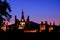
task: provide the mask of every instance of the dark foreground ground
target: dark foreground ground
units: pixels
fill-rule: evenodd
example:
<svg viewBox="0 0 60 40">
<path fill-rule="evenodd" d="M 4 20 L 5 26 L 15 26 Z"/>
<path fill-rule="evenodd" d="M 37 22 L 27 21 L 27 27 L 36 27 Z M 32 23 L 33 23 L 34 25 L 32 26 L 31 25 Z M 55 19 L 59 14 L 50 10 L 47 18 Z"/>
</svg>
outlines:
<svg viewBox="0 0 60 40">
<path fill-rule="evenodd" d="M 2 39 L 9 40 L 52 40 L 54 38 L 55 39 L 56 38 L 57 40 L 59 39 L 58 38 L 59 38 L 58 36 L 59 35 L 57 35 L 54 33 L 42 32 L 44 33 L 26 33 L 19 31 L 9 31 L 5 32 L 1 30 L 0 33 L 0 39 L 4 40 Z M 57 37 L 58 37 L 57 38 L 56 37 Z"/>
</svg>

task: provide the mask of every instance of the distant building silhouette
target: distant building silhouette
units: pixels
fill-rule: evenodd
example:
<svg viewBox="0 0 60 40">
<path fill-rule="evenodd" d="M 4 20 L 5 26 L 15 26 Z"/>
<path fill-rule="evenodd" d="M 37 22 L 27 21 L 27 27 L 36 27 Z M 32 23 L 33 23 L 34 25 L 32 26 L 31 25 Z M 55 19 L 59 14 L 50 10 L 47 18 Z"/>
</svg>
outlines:
<svg viewBox="0 0 60 40">
<path fill-rule="evenodd" d="M 13 29 L 17 29 L 19 26 L 19 19 L 18 21 L 16 14 L 15 16 L 15 28 Z"/>
<path fill-rule="evenodd" d="M 26 25 L 25 29 L 29 29 L 30 28 L 30 24 L 29 15 L 26 20 Z"/>
<path fill-rule="evenodd" d="M 53 22 L 53 24 L 54 32 L 58 32 L 59 30 L 59 26 L 55 25 L 55 22 Z"/>
<path fill-rule="evenodd" d="M 48 27 L 49 32 L 53 32 L 53 27 L 51 21 L 50 24 L 49 29 Z"/>
<path fill-rule="evenodd" d="M 43 21 L 41 21 L 40 28 L 40 32 L 46 32 L 48 29 L 48 25 L 46 20 L 44 25 Z"/>
<path fill-rule="evenodd" d="M 55 26 L 55 22 L 53 22 L 53 26 Z"/>
<path fill-rule="evenodd" d="M 54 21 L 53 24 L 54 32 L 56 32 L 56 28 L 55 23 Z"/>
<path fill-rule="evenodd" d="M 36 23 L 32 21 L 30 21 L 29 15 L 25 21 L 24 14 L 24 12 L 22 10 L 21 20 L 17 19 L 17 16 L 15 14 L 15 23 L 10 25 L 8 25 L 8 22 L 6 26 L 7 32 L 15 32 L 13 31 L 20 32 L 60 32 L 60 24 L 59 26 L 55 25 L 55 22 L 53 22 L 53 26 L 51 22 L 50 23 L 50 24 L 47 23 L 49 22 L 45 21 L 45 24 L 42 20 L 40 24 Z M 1 27 L 3 28 L 5 27 Z M 4 30 L 5 30 L 6 29 L 4 29 Z"/>
<path fill-rule="evenodd" d="M 24 13 L 22 9 L 22 14 L 19 26 L 18 30 L 19 29 L 24 29 L 25 25 L 25 22 Z"/>
<path fill-rule="evenodd" d="M 49 26 L 47 21 L 45 21 L 46 32 L 48 32 L 48 30 Z"/>
<path fill-rule="evenodd" d="M 59 33 L 60 31 L 60 23 L 59 25 Z"/>
<path fill-rule="evenodd" d="M 6 27 L 6 31 L 8 29 L 9 31 L 8 23 L 7 23 Z"/>
</svg>

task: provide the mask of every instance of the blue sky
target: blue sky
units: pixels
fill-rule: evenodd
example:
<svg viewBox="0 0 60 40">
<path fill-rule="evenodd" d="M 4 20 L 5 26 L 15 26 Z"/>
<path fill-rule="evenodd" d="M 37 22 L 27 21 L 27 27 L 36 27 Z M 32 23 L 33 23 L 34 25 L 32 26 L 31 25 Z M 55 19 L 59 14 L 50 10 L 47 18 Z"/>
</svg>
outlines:
<svg viewBox="0 0 60 40">
<path fill-rule="evenodd" d="M 18 19 L 20 19 L 22 10 L 23 9 L 25 16 L 26 19 L 28 15 L 29 17 L 30 15 L 30 20 L 34 21 L 35 22 L 40 23 L 42 21 L 48 20 L 46 21 L 51 22 L 55 21 L 57 25 L 58 24 L 60 23 L 60 0 L 7 0 L 8 2 L 11 6 L 12 12 L 10 13 L 12 16 L 12 20 L 14 20 L 14 16 L 16 15 Z"/>
</svg>

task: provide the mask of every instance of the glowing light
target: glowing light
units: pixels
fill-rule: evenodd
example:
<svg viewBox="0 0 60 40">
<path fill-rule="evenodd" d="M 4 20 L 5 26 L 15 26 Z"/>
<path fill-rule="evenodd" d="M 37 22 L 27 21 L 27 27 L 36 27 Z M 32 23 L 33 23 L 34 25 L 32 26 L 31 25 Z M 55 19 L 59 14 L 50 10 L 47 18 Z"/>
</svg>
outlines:
<svg viewBox="0 0 60 40">
<path fill-rule="evenodd" d="M 40 33 L 42 30 L 46 30 L 46 29 L 45 25 L 40 25 Z"/>
<path fill-rule="evenodd" d="M 24 19 L 21 20 L 24 21 Z"/>
<path fill-rule="evenodd" d="M 5 25 L 1 27 L 2 30 L 6 32 L 6 25 Z"/>
<path fill-rule="evenodd" d="M 53 29 L 53 27 L 49 27 L 49 31 L 50 33 Z"/>
<path fill-rule="evenodd" d="M 24 29 L 24 27 L 19 26 L 18 29 Z"/>
<path fill-rule="evenodd" d="M 24 32 L 32 32 L 36 33 L 38 31 L 36 30 L 24 30 Z"/>
<path fill-rule="evenodd" d="M 20 22 L 21 26 L 25 26 L 25 22 Z"/>
<path fill-rule="evenodd" d="M 22 22 L 21 25 L 25 25 L 25 22 Z"/>
<path fill-rule="evenodd" d="M 24 29 L 25 25 L 25 22 L 20 22 L 20 24 L 18 28 L 19 29 Z"/>
</svg>

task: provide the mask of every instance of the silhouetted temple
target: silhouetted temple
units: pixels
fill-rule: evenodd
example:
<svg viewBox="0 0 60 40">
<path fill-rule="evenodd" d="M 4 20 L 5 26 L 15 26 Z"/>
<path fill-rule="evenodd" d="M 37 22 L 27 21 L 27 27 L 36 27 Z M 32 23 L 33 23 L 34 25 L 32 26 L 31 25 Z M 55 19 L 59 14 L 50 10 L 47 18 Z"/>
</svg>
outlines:
<svg viewBox="0 0 60 40">
<path fill-rule="evenodd" d="M 9 32 L 9 31 L 18 31 L 18 32 L 60 32 L 60 25 L 59 26 L 55 25 L 55 22 L 53 22 L 53 26 L 51 22 L 50 23 L 49 25 L 47 21 L 45 21 L 45 23 L 42 20 L 41 23 L 39 24 L 32 21 L 31 22 L 29 16 L 27 17 L 27 19 L 25 20 L 25 17 L 24 17 L 24 11 L 22 10 L 21 19 L 19 20 L 19 19 L 17 19 L 17 16 L 15 15 L 15 23 L 11 25 L 8 25 L 8 22 L 7 25 L 5 25 L 7 27 L 4 29 L 6 31 Z M 4 28 L 3 26 L 2 28 Z M 5 29 L 6 29 L 6 30 Z"/>
<path fill-rule="evenodd" d="M 24 29 L 25 25 L 25 22 L 24 13 L 22 9 L 22 14 L 21 19 L 19 24 L 19 28 L 17 29 Z"/>
</svg>

